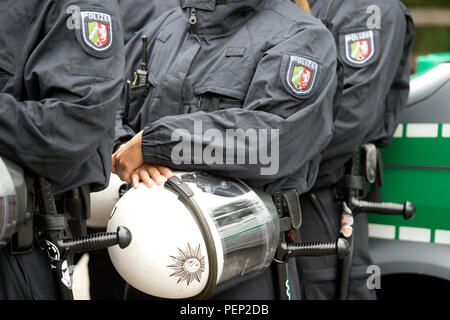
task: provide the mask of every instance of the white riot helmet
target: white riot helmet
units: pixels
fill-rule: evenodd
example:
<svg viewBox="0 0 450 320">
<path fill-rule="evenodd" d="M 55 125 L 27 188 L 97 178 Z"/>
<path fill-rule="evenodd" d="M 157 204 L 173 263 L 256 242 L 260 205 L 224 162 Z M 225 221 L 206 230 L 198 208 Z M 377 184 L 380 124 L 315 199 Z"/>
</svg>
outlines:
<svg viewBox="0 0 450 320">
<path fill-rule="evenodd" d="M 119 225 L 129 229 L 132 235 L 132 241 L 126 249 L 108 248 L 112 263 L 121 276 L 131 285 L 144 293 L 163 298 L 207 298 L 217 285 L 248 274 L 261 271 L 268 267 L 273 259 L 279 241 L 279 224 L 275 208 L 268 195 L 256 192 L 239 180 L 214 176 L 200 172 L 178 172 L 161 186 L 148 188 L 142 183 L 138 189 L 131 189 L 119 200 L 112 212 L 107 231 L 115 231 Z"/>
<path fill-rule="evenodd" d="M 24 177 L 23 169 L 14 163 L 4 158 L 0 157 L 0 248 L 2 248 L 20 228 L 27 214 L 26 212 L 27 206 L 27 189 Z"/>
<path fill-rule="evenodd" d="M 109 218 L 111 212 L 117 202 L 120 198 L 129 188 L 127 182 L 121 180 L 117 174 L 111 174 L 108 187 L 103 190 L 98 192 L 94 192 L 90 194 L 90 218 L 86 222 L 88 227 L 95 228 L 106 228 Z"/>
</svg>

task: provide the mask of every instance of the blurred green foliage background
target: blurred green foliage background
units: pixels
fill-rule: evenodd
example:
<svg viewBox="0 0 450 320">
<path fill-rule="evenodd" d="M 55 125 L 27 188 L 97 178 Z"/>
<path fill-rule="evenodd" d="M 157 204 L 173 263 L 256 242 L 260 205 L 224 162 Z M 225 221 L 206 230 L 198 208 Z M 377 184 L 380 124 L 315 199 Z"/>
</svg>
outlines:
<svg viewBox="0 0 450 320">
<path fill-rule="evenodd" d="M 442 52 L 450 52 L 450 27 L 416 26 L 415 43 L 414 42 L 413 54 L 415 56 L 429 53 Z"/>
<path fill-rule="evenodd" d="M 450 9 L 450 1 L 448 0 L 402 0 L 407 6 L 432 7 L 449 7 Z"/>
<path fill-rule="evenodd" d="M 416 23 L 416 29 L 415 40 L 411 62 L 413 63 L 415 57 L 419 55 L 424 55 L 429 53 L 450 52 L 450 22 L 448 17 L 450 13 L 450 0 L 401 0 L 413 14 L 413 18 L 416 15 L 426 14 L 429 21 L 434 22 L 440 18 L 444 25 L 429 25 L 429 23 Z M 430 12 L 431 9 L 434 12 Z"/>
</svg>

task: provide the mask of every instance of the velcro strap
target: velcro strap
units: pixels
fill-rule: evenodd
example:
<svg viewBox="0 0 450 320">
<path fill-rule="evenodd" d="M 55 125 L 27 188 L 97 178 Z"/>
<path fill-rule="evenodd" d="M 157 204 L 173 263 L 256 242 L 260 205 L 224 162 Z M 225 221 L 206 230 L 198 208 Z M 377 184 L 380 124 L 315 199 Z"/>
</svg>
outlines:
<svg viewBox="0 0 450 320">
<path fill-rule="evenodd" d="M 67 226 L 66 216 L 63 214 L 51 215 L 47 215 L 35 214 L 34 217 L 34 223 L 35 227 L 41 230 L 46 231 L 57 231 L 64 230 L 68 227 Z"/>
</svg>

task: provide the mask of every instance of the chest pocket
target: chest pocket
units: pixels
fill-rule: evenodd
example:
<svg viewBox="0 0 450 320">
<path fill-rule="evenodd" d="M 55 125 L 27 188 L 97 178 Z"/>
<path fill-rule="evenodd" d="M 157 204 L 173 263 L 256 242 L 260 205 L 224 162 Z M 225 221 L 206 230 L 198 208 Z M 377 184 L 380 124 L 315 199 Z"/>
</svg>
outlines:
<svg viewBox="0 0 450 320">
<path fill-rule="evenodd" d="M 151 96 L 154 90 L 154 86 L 152 82 L 148 81 L 145 85 L 130 86 L 128 93 L 128 100 L 125 106 L 124 115 L 126 122 L 130 125 L 135 128 L 139 127 L 141 120 L 142 116 L 141 112 L 147 100 L 147 98 Z"/>
<path fill-rule="evenodd" d="M 212 112 L 219 110 L 234 108 L 242 108 L 244 103 L 245 97 L 245 93 L 236 90 L 232 90 L 221 87 L 209 86 L 208 87 L 198 88 L 194 90 L 194 94 L 198 97 L 197 111 Z"/>
<path fill-rule="evenodd" d="M 215 63 L 213 69 L 207 71 L 208 75 L 203 82 L 197 83 L 194 87 L 194 95 L 198 98 L 197 111 L 212 112 L 219 110 L 234 108 L 242 108 L 246 97 L 249 85 L 253 76 L 255 64 L 250 55 L 250 52 L 246 46 L 235 46 L 227 48 L 222 56 Z"/>
</svg>

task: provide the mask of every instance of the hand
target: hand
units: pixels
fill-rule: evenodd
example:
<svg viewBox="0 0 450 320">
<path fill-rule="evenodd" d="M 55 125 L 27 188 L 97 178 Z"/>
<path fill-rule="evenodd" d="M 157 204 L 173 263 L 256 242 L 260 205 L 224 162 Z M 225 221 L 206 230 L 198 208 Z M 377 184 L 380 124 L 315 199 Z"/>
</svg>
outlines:
<svg viewBox="0 0 450 320">
<path fill-rule="evenodd" d="M 142 145 L 142 131 L 137 134 L 128 142 L 117 150 L 112 156 L 112 166 L 111 171 L 116 174 L 124 181 L 131 183 L 131 174 L 135 169 L 139 167 L 143 164 Z"/>
<path fill-rule="evenodd" d="M 125 146 L 128 141 L 127 140 L 123 140 L 125 141 L 122 141 L 114 146 L 113 150 L 113 154 L 114 153 L 119 149 Z"/>
<path fill-rule="evenodd" d="M 139 186 L 139 181 L 143 181 L 146 186 L 150 188 L 156 185 L 160 185 L 163 181 L 162 175 L 168 179 L 173 176 L 172 171 L 168 168 L 163 166 L 157 165 L 153 165 L 145 163 L 139 167 L 132 172 L 131 177 L 133 188 L 137 189 Z"/>
</svg>

